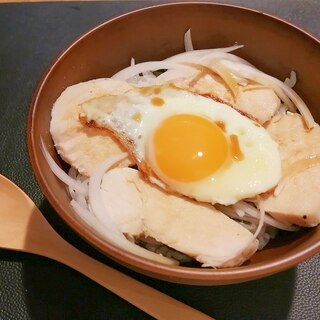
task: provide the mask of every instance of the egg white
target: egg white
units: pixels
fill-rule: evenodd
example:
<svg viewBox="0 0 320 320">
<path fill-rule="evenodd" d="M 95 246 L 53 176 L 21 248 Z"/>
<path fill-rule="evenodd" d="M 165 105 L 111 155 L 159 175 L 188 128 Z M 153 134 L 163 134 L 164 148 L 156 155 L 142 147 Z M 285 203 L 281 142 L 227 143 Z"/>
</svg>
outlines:
<svg viewBox="0 0 320 320">
<path fill-rule="evenodd" d="M 81 106 L 88 120 L 94 120 L 101 126 L 105 126 L 124 136 L 132 142 L 132 151 L 138 160 L 147 162 L 160 179 L 171 189 L 184 195 L 200 201 L 228 205 L 233 204 L 242 199 L 251 197 L 269 190 L 277 184 L 281 176 L 281 162 L 277 144 L 272 140 L 267 131 L 252 120 L 242 115 L 230 106 L 196 94 L 169 86 L 160 87 L 160 93 L 154 93 L 152 89 L 144 91 L 138 88 L 131 90 L 120 96 L 106 96 L 100 101 L 89 101 Z M 181 182 L 170 179 L 162 173 L 152 159 L 148 159 L 147 154 L 153 132 L 165 118 L 179 114 L 192 114 L 224 123 L 226 136 L 233 134 L 238 137 L 239 145 L 244 157 L 242 161 L 233 161 L 229 166 L 224 166 L 216 172 L 200 180 L 191 182 Z M 152 97 L 161 97 L 165 103 L 161 106 L 156 106 L 151 103 Z"/>
</svg>

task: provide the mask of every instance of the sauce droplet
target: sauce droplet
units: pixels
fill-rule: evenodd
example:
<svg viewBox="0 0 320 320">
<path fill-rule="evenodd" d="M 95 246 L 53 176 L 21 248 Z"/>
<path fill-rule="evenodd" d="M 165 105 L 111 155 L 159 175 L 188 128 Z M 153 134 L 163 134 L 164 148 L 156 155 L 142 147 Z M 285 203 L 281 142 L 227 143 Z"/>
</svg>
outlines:
<svg viewBox="0 0 320 320">
<path fill-rule="evenodd" d="M 155 106 L 162 106 L 164 104 L 164 100 L 162 98 L 158 97 L 153 97 L 151 100 L 151 104 Z"/>
<path fill-rule="evenodd" d="M 217 121 L 215 122 L 216 124 L 222 131 L 226 132 L 226 126 L 224 122 L 222 121 Z"/>
</svg>

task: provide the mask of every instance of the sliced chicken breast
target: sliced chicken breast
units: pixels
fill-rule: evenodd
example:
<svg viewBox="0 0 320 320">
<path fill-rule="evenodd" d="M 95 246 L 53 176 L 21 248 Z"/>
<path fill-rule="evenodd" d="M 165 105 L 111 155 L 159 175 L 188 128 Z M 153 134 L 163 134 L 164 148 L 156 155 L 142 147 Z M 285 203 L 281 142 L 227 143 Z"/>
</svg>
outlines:
<svg viewBox="0 0 320 320">
<path fill-rule="evenodd" d="M 123 147 L 109 133 L 83 126 L 79 121 L 79 114 L 81 114 L 81 109 L 80 104 L 92 99 L 108 94 L 113 95 L 120 95 L 133 87 L 126 82 L 109 79 L 97 79 L 70 86 L 64 91 L 54 104 L 51 115 L 50 131 L 57 151 L 62 159 L 74 167 L 83 175 L 90 176 L 98 164 L 107 158 L 113 155 L 124 151 Z M 122 162 L 122 165 L 127 166 L 131 162 L 127 159 Z"/>
<path fill-rule="evenodd" d="M 261 124 L 263 124 L 270 120 L 276 113 L 280 107 L 280 100 L 274 91 L 270 88 L 260 85 L 254 85 L 238 86 L 236 97 L 234 98 L 231 91 L 226 86 L 224 82 L 217 76 L 209 75 L 201 76 L 201 72 L 200 75 L 192 80 L 189 79 L 175 83 L 177 87 L 192 91 L 199 94 L 211 95 L 214 98 L 219 99 L 231 105 L 239 111 L 254 118 Z"/>
<path fill-rule="evenodd" d="M 176 86 L 182 89 L 189 90 L 198 94 L 209 95 L 217 99 L 221 99 L 223 101 L 232 105 L 234 104 L 234 100 L 231 92 L 226 86 L 223 82 L 218 76 L 210 75 L 205 75 L 201 76 L 201 72 L 199 76 L 192 79 L 181 81 L 175 83 Z"/>
<path fill-rule="evenodd" d="M 240 265 L 254 254 L 258 247 L 258 241 L 253 239 L 252 233 L 210 205 L 201 204 L 195 201 L 167 193 L 153 185 L 147 183 L 140 176 L 138 171 L 130 168 L 116 168 L 105 174 L 102 183 L 101 190 L 105 204 L 111 214 L 112 218 L 122 231 L 136 237 L 142 236 L 151 237 L 164 244 L 176 250 L 191 256 L 205 266 L 218 267 L 231 267 Z"/>
<path fill-rule="evenodd" d="M 240 89 L 236 99 L 235 107 L 239 110 L 254 117 L 260 124 L 264 124 L 265 122 L 269 121 L 279 108 L 280 106 L 280 100 L 273 90 L 269 88 L 260 86 L 252 86 L 248 85 L 242 89 Z"/>
<path fill-rule="evenodd" d="M 320 223 L 320 183 L 320 128 L 317 124 L 313 129 L 306 129 L 302 117 L 298 114 L 287 114 L 287 115 L 275 117 L 268 126 L 267 129 L 271 136 L 279 145 L 282 163 L 283 176 L 278 186 L 275 190 L 275 194 L 272 194 L 265 198 L 264 202 L 266 211 L 267 211 L 278 220 L 296 224 L 302 226 L 312 227 Z"/>
</svg>

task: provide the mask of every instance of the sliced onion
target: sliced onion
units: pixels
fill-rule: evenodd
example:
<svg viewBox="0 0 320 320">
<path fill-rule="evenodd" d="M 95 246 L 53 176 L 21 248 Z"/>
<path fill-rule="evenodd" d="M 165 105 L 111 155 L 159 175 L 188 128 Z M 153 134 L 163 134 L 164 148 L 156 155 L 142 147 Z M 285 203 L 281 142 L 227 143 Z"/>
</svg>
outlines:
<svg viewBox="0 0 320 320">
<path fill-rule="evenodd" d="M 184 41 L 185 51 L 187 52 L 189 51 L 193 51 L 194 50 L 192 42 L 191 31 L 191 29 L 187 29 L 189 30 L 184 34 Z"/>
<path fill-rule="evenodd" d="M 290 74 L 290 76 L 289 77 L 285 79 L 284 83 L 291 88 L 293 88 L 295 85 L 297 80 L 296 73 L 295 71 L 291 71 Z"/>
<path fill-rule="evenodd" d="M 212 61 L 220 60 L 221 59 L 229 61 L 232 61 L 248 65 L 255 68 L 252 64 L 236 55 L 221 51 L 215 51 L 202 56 L 197 62 L 197 63 L 202 64 L 209 66 Z"/>
<path fill-rule="evenodd" d="M 287 231 L 298 231 L 299 227 L 293 225 L 288 223 L 282 222 L 280 222 L 272 217 L 268 215 L 266 215 L 264 219 L 266 224 L 267 224 L 276 228 Z M 238 201 L 234 206 L 242 210 L 247 214 L 257 219 L 259 219 L 260 213 L 258 209 L 252 205 L 244 201 Z"/>
<path fill-rule="evenodd" d="M 315 126 L 315 122 L 313 117 L 310 111 L 304 102 L 297 93 L 290 88 L 291 87 L 285 86 L 283 83 L 284 89 L 284 90 L 293 103 L 294 103 L 302 116 L 303 117 L 306 124 L 309 129 L 313 128 Z"/>
<path fill-rule="evenodd" d="M 86 194 L 87 191 L 79 182 L 72 178 L 58 166 L 46 148 L 46 147 L 43 141 L 42 137 L 40 138 L 41 142 L 41 150 L 52 172 L 63 182 L 68 186 L 74 190 L 82 194 Z"/>
<path fill-rule="evenodd" d="M 77 180 L 77 171 L 72 167 L 71 166 L 68 172 L 68 174 L 72 179 Z M 69 186 L 68 187 L 69 193 L 72 199 L 74 198 L 75 194 L 75 193 L 74 189 Z"/>
<path fill-rule="evenodd" d="M 309 129 L 315 126 L 315 122 L 313 117 L 308 108 L 303 101 L 294 90 L 281 81 L 254 68 L 250 66 L 234 62 L 224 60 L 223 63 L 235 73 L 254 81 L 263 84 L 267 85 L 272 87 L 282 101 L 288 106 L 289 110 L 294 112 L 293 106 L 295 106 L 303 117 L 306 124 Z"/>
<path fill-rule="evenodd" d="M 118 239 L 125 240 L 126 238 L 122 233 L 116 226 L 112 220 L 110 215 L 107 210 L 103 202 L 100 191 L 100 187 L 103 176 L 113 165 L 127 157 L 127 153 L 120 153 L 122 154 L 115 155 L 109 158 L 99 165 L 90 178 L 89 183 L 89 201 L 92 211 L 99 221 L 104 224 L 107 234 L 114 235 Z"/>
<path fill-rule="evenodd" d="M 233 219 L 246 221 L 251 222 L 257 224 L 260 216 L 260 212 L 256 207 L 249 203 L 244 201 L 238 201 L 235 205 L 231 206 L 215 205 L 216 208 Z M 265 224 L 276 228 L 281 230 L 290 231 L 298 231 L 299 227 L 293 225 L 288 223 L 278 221 L 272 217 L 266 214 L 264 220 Z M 237 210 L 240 210 L 246 214 L 240 218 L 237 212 Z"/>
<path fill-rule="evenodd" d="M 258 202 L 260 214 L 258 227 L 257 228 L 253 236 L 252 242 L 256 239 L 260 232 L 263 226 L 265 218 L 265 214 L 264 203 L 261 201 Z"/>
<path fill-rule="evenodd" d="M 180 53 L 176 55 L 170 57 L 164 60 L 164 61 L 169 62 L 192 62 L 197 63 L 198 61 L 194 59 L 198 59 L 203 57 L 206 55 L 214 53 L 223 52 L 228 53 L 226 52 L 231 52 L 238 49 L 243 47 L 243 45 L 234 45 L 229 47 L 224 48 L 208 49 L 197 50 Z"/>
<path fill-rule="evenodd" d="M 91 227 L 96 231 L 105 239 L 110 241 L 110 237 L 106 237 L 105 234 L 105 229 L 102 225 L 88 209 L 82 206 L 75 200 L 71 200 L 70 204 L 75 211 L 82 220 L 84 221 Z"/>
<path fill-rule="evenodd" d="M 138 74 L 149 71 L 154 71 L 164 69 L 190 69 L 190 67 L 180 64 L 172 62 L 158 61 L 153 61 L 149 62 L 145 62 L 133 65 L 126 68 L 120 71 L 112 76 L 112 79 L 122 80 L 125 81 Z"/>
<path fill-rule="evenodd" d="M 245 216 L 245 212 L 243 210 L 239 209 L 235 209 L 236 212 L 239 217 L 241 218 Z"/>
<path fill-rule="evenodd" d="M 265 218 L 265 223 L 271 226 L 281 230 L 293 232 L 300 230 L 301 229 L 297 226 L 291 224 L 283 223 L 285 222 L 280 222 L 269 215 L 266 215 Z"/>
<path fill-rule="evenodd" d="M 220 211 L 225 214 L 230 218 L 237 221 L 241 221 L 248 222 L 255 226 L 254 229 L 258 228 L 257 227 L 258 221 L 256 218 L 245 215 L 241 217 L 230 207 L 222 207 L 224 208 L 219 208 L 219 212 Z"/>
<path fill-rule="evenodd" d="M 233 73 L 246 78 L 255 82 L 268 86 L 274 90 L 279 97 L 286 105 L 291 112 L 296 112 L 296 108 L 293 103 L 285 93 L 282 88 L 284 84 L 279 80 L 266 74 L 259 70 L 254 67 L 251 67 L 247 65 L 230 61 L 225 60 L 221 62 L 233 72 Z M 280 82 L 280 87 L 279 85 Z"/>
<path fill-rule="evenodd" d="M 259 216 L 259 210 L 257 208 L 250 204 L 244 201 L 239 201 L 234 205 L 235 209 L 239 209 L 253 217 L 258 218 Z"/>
</svg>

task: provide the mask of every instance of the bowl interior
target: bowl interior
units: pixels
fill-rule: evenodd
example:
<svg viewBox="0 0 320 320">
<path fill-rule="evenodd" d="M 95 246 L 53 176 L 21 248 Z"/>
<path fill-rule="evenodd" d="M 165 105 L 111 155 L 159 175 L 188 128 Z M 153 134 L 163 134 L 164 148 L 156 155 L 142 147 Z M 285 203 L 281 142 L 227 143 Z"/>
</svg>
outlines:
<svg viewBox="0 0 320 320">
<path fill-rule="evenodd" d="M 320 250 L 320 227 L 289 236 L 281 236 L 266 249 L 255 254 L 244 266 L 221 270 L 180 267 L 170 267 L 157 264 L 123 251 L 103 241 L 94 232 L 80 221 L 71 208 L 65 187 L 52 173 L 42 155 L 40 148 L 40 137 L 42 137 L 52 155 L 61 164 L 55 152 L 49 132 L 50 112 L 54 102 L 65 88 L 73 84 L 92 79 L 108 77 L 128 65 L 132 56 L 139 62 L 162 59 L 184 51 L 183 35 L 191 27 L 194 48 L 198 49 L 230 46 L 236 43 L 245 45 L 235 53 L 246 59 L 265 72 L 283 80 L 289 75 L 291 70 L 295 70 L 299 78 L 295 89 L 308 105 L 316 119 L 320 121 L 320 110 L 318 106 L 320 95 L 316 79 L 320 72 L 320 45 L 318 41 L 300 30 L 282 21 L 261 13 L 232 6 L 200 3 L 181 3 L 157 6 L 136 11 L 111 20 L 90 31 L 76 41 L 60 54 L 44 74 L 34 95 L 29 114 L 28 137 L 28 145 L 31 162 L 39 184 L 43 192 L 57 212 L 71 227 L 92 245 L 117 261 L 135 270 L 160 279 L 183 283 L 209 285 L 241 282 L 261 277 L 286 269 Z"/>
</svg>

